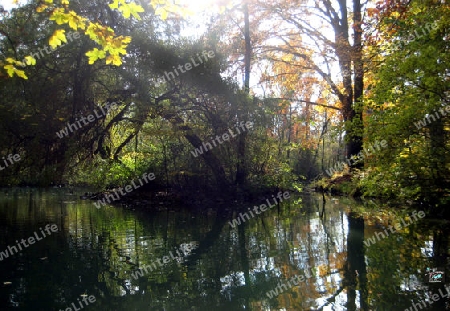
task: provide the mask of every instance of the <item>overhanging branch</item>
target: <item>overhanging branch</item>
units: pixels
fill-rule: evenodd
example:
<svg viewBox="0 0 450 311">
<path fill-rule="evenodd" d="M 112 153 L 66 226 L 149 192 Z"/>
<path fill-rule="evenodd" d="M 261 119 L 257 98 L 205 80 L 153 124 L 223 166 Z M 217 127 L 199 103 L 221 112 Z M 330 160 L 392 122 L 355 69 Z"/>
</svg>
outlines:
<svg viewBox="0 0 450 311">
<path fill-rule="evenodd" d="M 294 101 L 306 103 L 323 107 L 338 110 L 342 110 L 339 108 L 334 106 L 330 106 L 314 102 L 303 100 L 291 98 L 267 98 L 267 99 L 284 100 Z"/>
</svg>

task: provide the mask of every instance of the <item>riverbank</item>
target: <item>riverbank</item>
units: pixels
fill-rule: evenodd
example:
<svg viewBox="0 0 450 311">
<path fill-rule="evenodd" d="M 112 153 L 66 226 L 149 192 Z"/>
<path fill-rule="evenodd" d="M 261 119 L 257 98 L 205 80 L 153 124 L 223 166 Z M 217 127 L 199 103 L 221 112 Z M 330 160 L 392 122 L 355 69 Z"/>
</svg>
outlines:
<svg viewBox="0 0 450 311">
<path fill-rule="evenodd" d="M 247 209 L 250 204 L 256 204 L 282 192 L 288 192 L 294 194 L 300 194 L 301 188 L 292 189 L 268 188 L 227 191 L 221 191 L 212 187 L 204 189 L 200 189 L 194 186 L 188 188 L 166 187 L 152 183 L 147 183 L 125 194 L 122 187 L 113 188 L 95 192 L 88 192 L 78 193 L 79 197 L 92 203 L 98 210 L 107 204 L 110 205 L 120 206 L 126 209 L 153 210 L 175 209 L 179 206 L 187 207 L 192 210 L 202 210 L 207 206 L 214 206 L 218 209 L 224 208 L 235 211 L 242 211 Z M 123 195 L 118 195 L 121 190 L 122 189 Z M 109 202 L 104 198 L 110 198 Z"/>
<path fill-rule="evenodd" d="M 446 208 L 447 205 L 443 203 L 446 196 L 445 192 L 440 195 L 430 195 L 436 192 L 436 189 L 430 189 L 427 191 L 420 188 L 421 192 L 400 192 L 396 193 L 391 191 L 381 184 L 371 179 L 366 172 L 357 170 L 351 172 L 347 169 L 342 172 L 329 177 L 323 176 L 309 183 L 308 188 L 312 189 L 316 192 L 322 193 L 326 193 L 333 196 L 346 196 L 354 198 L 369 199 L 375 199 L 386 204 L 392 206 L 407 207 L 418 207 L 425 208 L 429 213 L 446 219 L 450 219 L 450 210 Z"/>
</svg>

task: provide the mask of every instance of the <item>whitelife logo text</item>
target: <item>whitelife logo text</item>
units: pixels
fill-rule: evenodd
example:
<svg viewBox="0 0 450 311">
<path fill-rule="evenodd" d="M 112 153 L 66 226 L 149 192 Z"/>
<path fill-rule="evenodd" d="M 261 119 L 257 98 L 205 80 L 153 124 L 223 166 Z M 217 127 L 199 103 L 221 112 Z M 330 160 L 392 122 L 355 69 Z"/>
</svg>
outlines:
<svg viewBox="0 0 450 311">
<path fill-rule="evenodd" d="M 38 232 L 34 232 L 34 236 L 29 237 L 25 240 L 26 239 L 22 239 L 20 242 L 16 240 L 16 246 L 9 246 L 2 252 L 0 252 L 0 261 L 3 261 L 3 259 L 13 255 L 17 253 L 22 250 L 22 245 L 25 249 L 26 248 L 33 244 L 37 241 L 39 241 L 46 237 L 51 235 L 52 231 L 54 233 L 58 231 L 58 228 L 56 224 L 47 224 L 44 230 L 40 228 L 39 227 L 41 235 L 38 234 Z M 45 229 L 45 231 L 47 234 L 43 233 Z M 29 244 L 26 243 L 28 242 Z"/>
<path fill-rule="evenodd" d="M 244 133 L 247 130 L 252 129 L 253 125 L 253 122 L 249 121 L 245 122 L 245 126 L 243 121 L 241 121 L 240 126 L 236 126 L 235 128 L 237 132 L 238 133 L 234 136 L 234 132 L 230 129 L 225 133 L 220 136 L 218 134 L 213 140 L 212 138 L 211 143 L 207 142 L 203 142 L 201 146 L 193 151 L 190 152 L 196 157 L 212 149 L 214 147 L 210 144 L 212 143 L 217 148 L 216 139 L 218 144 L 221 144 L 230 139 L 230 135 L 231 135 L 231 138 L 237 137 L 237 135 L 242 133 L 240 129 L 239 130 L 240 127 Z M 222 142 L 220 139 L 221 137 L 223 140 Z M 229 136 L 228 133 L 230 133 L 230 134 Z"/>
<path fill-rule="evenodd" d="M 144 173 L 141 180 L 140 177 L 138 180 L 140 185 L 136 185 L 135 181 L 133 180 L 130 185 L 126 185 L 124 188 L 120 187 L 119 186 L 118 190 L 122 196 L 123 196 L 144 185 L 143 181 L 142 183 L 142 179 L 147 183 L 155 179 L 155 175 L 153 173 L 147 174 L 149 173 Z M 96 209 L 100 209 L 101 207 L 106 205 L 106 202 L 111 203 L 111 198 L 114 202 L 116 200 L 120 200 L 120 197 L 116 190 L 112 191 L 114 192 L 115 196 L 111 194 L 106 194 L 102 200 L 99 200 L 93 204 L 98 208 Z M 123 190 L 125 189 L 126 193 Z"/>
<path fill-rule="evenodd" d="M 105 107 L 106 111 L 103 107 L 100 107 L 102 114 L 98 114 L 96 109 L 95 111 L 94 109 L 94 114 L 91 114 L 86 117 L 82 116 L 81 116 L 79 121 L 77 117 L 74 123 L 70 123 L 68 122 L 66 127 L 58 132 L 56 132 L 56 134 L 60 139 L 69 135 L 69 129 L 71 134 L 72 133 L 77 130 L 86 125 L 97 120 L 105 117 L 109 112 L 117 107 L 117 105 L 114 101 L 113 103 L 106 103 Z M 84 122 L 83 123 L 82 125 L 80 121 Z"/>
<path fill-rule="evenodd" d="M 279 282 L 277 287 L 274 289 L 267 292 L 266 291 L 266 296 L 270 299 L 276 297 L 285 291 L 289 289 L 292 289 L 293 286 L 298 286 L 301 282 L 305 281 L 305 277 L 306 275 L 306 279 L 310 279 L 313 275 L 306 270 L 305 269 L 305 276 L 302 275 L 297 275 L 291 278 L 290 281 L 287 281 L 287 285 L 281 282 Z"/>
<path fill-rule="evenodd" d="M 198 242 L 193 242 L 191 243 L 185 243 L 180 245 L 178 250 L 175 246 L 175 251 L 178 256 L 175 256 L 170 250 L 169 252 L 170 256 L 163 256 L 162 258 L 158 258 L 156 261 L 161 268 L 166 264 L 167 264 L 172 260 L 180 261 L 184 257 L 190 255 L 194 249 L 198 247 Z M 152 264 L 148 265 L 146 264 L 135 272 L 130 275 L 136 280 L 148 273 L 153 271 L 158 269 L 158 267 L 154 261 Z"/>
<path fill-rule="evenodd" d="M 358 155 L 346 160 L 347 163 L 343 162 L 339 162 L 334 165 L 334 167 L 332 167 L 325 171 L 328 176 L 332 177 L 334 173 L 344 170 L 346 164 L 350 167 L 355 164 L 361 161 L 363 161 L 366 156 L 368 157 L 374 155 L 370 152 L 373 151 L 373 152 L 380 151 L 382 147 L 383 148 L 387 147 L 387 142 L 386 140 L 382 140 L 381 142 L 376 141 L 371 146 L 370 144 L 366 150 L 365 148 L 363 152 L 362 150 Z"/>
<path fill-rule="evenodd" d="M 425 217 L 425 212 L 423 211 L 413 211 L 412 216 L 409 220 L 408 223 L 405 223 L 404 218 L 400 219 L 401 223 L 399 222 L 394 225 L 394 227 L 390 225 L 388 228 L 389 229 L 391 233 L 395 233 L 395 231 L 395 230 L 399 230 L 402 228 L 402 223 L 404 228 L 405 227 L 406 227 L 418 220 L 417 216 L 421 219 Z M 368 247 L 369 247 L 377 242 L 377 240 L 379 241 L 389 236 L 387 229 L 385 229 L 384 232 L 376 232 L 375 235 L 363 241 L 367 248 Z M 414 218 L 414 221 L 411 219 Z"/>
<path fill-rule="evenodd" d="M 192 66 L 193 64 L 195 68 L 204 62 L 208 61 L 208 58 L 212 58 L 216 56 L 215 55 L 214 51 L 211 50 L 207 52 L 203 50 L 202 55 L 201 57 L 197 52 L 197 59 L 199 63 L 196 62 L 193 57 L 190 59 L 193 63 L 189 62 L 183 65 L 177 65 L 178 70 L 174 67 L 176 66 L 171 66 L 174 68 L 174 72 L 170 71 L 168 72 L 164 71 L 164 76 L 163 78 L 159 78 L 155 84 L 156 87 L 160 86 L 160 85 L 173 79 L 175 79 L 175 73 L 178 78 L 179 74 L 178 69 L 179 71 L 180 69 L 181 73 L 185 73 L 193 68 Z"/>
<path fill-rule="evenodd" d="M 266 211 L 268 207 L 271 208 L 275 206 L 281 202 L 283 202 L 283 198 L 286 200 L 290 198 L 290 194 L 287 190 L 283 193 L 278 191 L 277 198 L 273 194 L 272 197 L 274 202 L 273 206 L 271 203 L 268 198 L 267 200 L 266 198 L 267 206 L 266 204 L 262 204 L 259 206 L 254 206 L 253 211 L 258 215 Z M 238 217 L 229 222 L 230 226 L 233 228 L 241 224 L 241 219 L 243 223 L 244 222 L 245 222 L 244 216 L 249 220 L 255 216 L 251 210 L 251 208 L 248 208 L 248 210 L 251 215 L 251 217 L 246 213 L 240 213 Z"/>
<path fill-rule="evenodd" d="M 80 308 L 77 308 L 77 307 L 74 302 L 70 305 L 74 308 L 72 309 L 71 307 L 67 307 L 65 310 L 59 309 L 59 311 L 78 311 L 89 305 L 89 303 L 93 303 L 96 302 L 96 297 L 93 295 L 87 296 L 89 295 L 84 294 L 80 296 L 84 297 L 82 299 L 85 305 L 81 302 L 79 298 L 77 298 Z"/>
<path fill-rule="evenodd" d="M 15 155 L 10 154 L 7 156 L 7 160 L 5 159 L 4 155 L 2 158 L 5 166 L 4 168 L 0 163 L 0 171 L 1 171 L 8 167 L 16 162 L 20 161 L 21 159 L 20 155 L 19 154 L 15 154 Z M 8 160 L 9 161 L 9 165 L 7 161 Z"/>
</svg>

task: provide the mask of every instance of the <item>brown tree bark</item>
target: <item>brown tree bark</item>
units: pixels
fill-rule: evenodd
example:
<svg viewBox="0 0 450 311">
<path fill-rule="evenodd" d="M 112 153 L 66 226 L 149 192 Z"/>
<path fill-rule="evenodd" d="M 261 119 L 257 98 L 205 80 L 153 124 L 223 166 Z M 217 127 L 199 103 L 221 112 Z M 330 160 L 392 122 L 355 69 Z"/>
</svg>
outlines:
<svg viewBox="0 0 450 311">
<path fill-rule="evenodd" d="M 364 75 L 362 56 L 362 29 L 361 4 L 360 0 L 353 0 L 353 26 L 354 34 L 353 38 L 354 42 L 352 47 L 349 40 L 349 30 L 347 4 L 347 0 L 339 0 L 340 17 L 333 9 L 329 0 L 323 1 L 329 12 L 329 16 L 335 34 L 336 52 L 343 80 L 344 92 L 340 98 L 343 106 L 342 111 L 344 122 L 348 122 L 346 128 L 347 141 L 346 146 L 346 157 L 356 156 L 362 149 L 362 134 L 349 123 L 362 117 L 361 112 L 355 111 L 355 103 L 359 102 L 362 98 L 364 85 L 363 81 Z M 353 67 L 354 78 L 352 80 L 352 63 Z"/>
</svg>

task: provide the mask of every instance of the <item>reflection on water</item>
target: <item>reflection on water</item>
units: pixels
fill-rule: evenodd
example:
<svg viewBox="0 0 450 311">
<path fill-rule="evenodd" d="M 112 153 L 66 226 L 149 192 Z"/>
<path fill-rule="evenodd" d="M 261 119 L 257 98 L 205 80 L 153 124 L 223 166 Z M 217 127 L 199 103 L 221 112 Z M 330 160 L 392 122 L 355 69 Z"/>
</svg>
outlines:
<svg viewBox="0 0 450 311">
<path fill-rule="evenodd" d="M 79 200 L 79 194 L 72 195 L 65 189 L 38 190 L 10 189 L 0 195 L 0 310 L 9 310 L 125 310 L 303 310 L 416 310 L 445 310 L 448 297 L 445 286 L 448 263 L 448 221 L 420 219 L 368 245 L 367 240 L 401 221 L 409 221 L 408 215 L 343 198 L 326 198 L 316 195 L 290 199 L 255 216 L 240 225 L 232 227 L 229 222 L 239 215 L 227 209 L 206 208 L 200 213 L 173 206 L 168 210 L 140 212 L 109 206 L 96 209 L 92 201 Z M 6 258 L 5 250 L 50 224 L 57 224 L 58 231 Z M 433 272 L 442 272 L 444 277 L 437 282 L 428 282 Z"/>
</svg>

